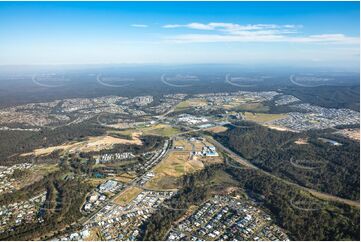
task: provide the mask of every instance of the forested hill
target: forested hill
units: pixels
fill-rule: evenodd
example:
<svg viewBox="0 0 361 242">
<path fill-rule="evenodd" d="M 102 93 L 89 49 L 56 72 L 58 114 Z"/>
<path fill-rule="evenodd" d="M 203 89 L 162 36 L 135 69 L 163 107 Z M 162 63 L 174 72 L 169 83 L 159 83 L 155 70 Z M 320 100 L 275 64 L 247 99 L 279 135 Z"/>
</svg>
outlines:
<svg viewBox="0 0 361 242">
<path fill-rule="evenodd" d="M 297 133 L 278 131 L 274 130 L 255 124 L 243 123 L 242 128 L 230 126 L 226 132 L 220 133 L 215 135 L 216 139 L 237 153 L 249 160 L 258 167 L 278 176 L 306 187 L 312 188 L 317 190 L 352 200 L 359 200 L 359 184 L 360 161 L 359 142 L 354 141 L 334 135 L 331 130 L 304 132 L 306 133 Z M 341 143 L 340 147 L 323 142 L 318 138 L 330 138 Z M 306 140 L 306 144 L 300 144 L 296 142 L 299 139 Z"/>
</svg>

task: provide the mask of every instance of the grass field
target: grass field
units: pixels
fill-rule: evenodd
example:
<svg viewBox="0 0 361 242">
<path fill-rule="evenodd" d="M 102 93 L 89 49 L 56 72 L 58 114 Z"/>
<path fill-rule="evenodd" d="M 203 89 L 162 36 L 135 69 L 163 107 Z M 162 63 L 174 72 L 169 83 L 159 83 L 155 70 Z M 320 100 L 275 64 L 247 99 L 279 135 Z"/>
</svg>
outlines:
<svg viewBox="0 0 361 242">
<path fill-rule="evenodd" d="M 155 175 L 149 182 L 147 182 L 145 186 L 150 189 L 160 189 L 158 190 L 167 189 L 173 189 L 177 188 L 176 183 L 177 178 L 189 173 L 195 172 L 199 170 L 203 169 L 204 166 L 202 162 L 198 160 L 189 160 L 190 155 L 188 151 L 183 151 L 181 152 L 177 151 L 175 152 L 171 152 L 167 158 L 163 160 L 157 165 L 153 171 Z"/>
<path fill-rule="evenodd" d="M 58 150 L 70 153 L 85 152 L 99 151 L 105 149 L 111 149 L 114 144 L 127 144 L 142 145 L 142 141 L 139 139 L 140 133 L 132 133 L 132 139 L 126 139 L 113 137 L 108 135 L 92 137 L 87 137 L 86 141 L 75 142 L 71 142 L 63 144 L 58 146 L 54 146 L 45 148 L 35 149 L 33 152 L 21 154 L 21 156 L 33 155 L 38 156 L 48 155 L 55 151 L 59 151 Z"/>
<path fill-rule="evenodd" d="M 205 106 L 209 103 L 206 100 L 197 98 L 193 98 L 195 99 L 191 99 L 180 102 L 175 108 L 175 111 L 180 111 L 193 107 L 201 106 Z"/>
<path fill-rule="evenodd" d="M 211 180 L 207 181 L 211 184 L 230 184 L 237 185 L 237 181 L 236 181 L 227 173 L 221 170 L 217 170 Z"/>
<path fill-rule="evenodd" d="M 265 123 L 263 122 L 268 122 L 280 119 L 286 118 L 288 116 L 285 114 L 272 114 L 258 113 L 244 112 L 243 115 L 246 120 L 251 121 Z"/>
<path fill-rule="evenodd" d="M 127 183 L 133 180 L 136 176 L 136 174 L 124 173 L 120 174 L 117 174 L 115 178 L 114 179 L 121 182 L 126 183 Z"/>
<path fill-rule="evenodd" d="M 180 132 L 181 131 L 177 129 L 172 127 L 172 126 L 165 124 L 158 124 L 147 127 L 141 127 L 133 128 L 125 130 L 117 131 L 116 132 L 120 134 L 130 136 L 134 133 L 142 133 L 142 135 L 155 135 L 159 136 L 170 137 Z"/>
<path fill-rule="evenodd" d="M 120 205 L 124 205 L 128 204 L 131 201 L 144 190 L 140 189 L 142 188 L 134 187 L 128 187 L 128 188 L 119 194 L 114 200 L 115 203 Z"/>
<path fill-rule="evenodd" d="M 174 146 L 180 147 L 180 146 L 184 148 L 183 151 L 192 151 L 192 146 L 190 142 L 186 140 L 182 139 L 183 140 L 175 140 L 174 142 Z"/>
<path fill-rule="evenodd" d="M 224 109 L 228 110 L 243 111 L 261 112 L 265 112 L 269 110 L 269 107 L 257 102 L 253 103 L 254 102 L 249 103 L 245 103 L 233 102 L 234 103 L 225 104 L 221 106 Z"/>
<path fill-rule="evenodd" d="M 219 133 L 224 132 L 228 130 L 228 128 L 223 126 L 214 126 L 216 127 L 212 127 L 205 130 L 212 132 L 213 133 Z"/>
<path fill-rule="evenodd" d="M 203 164 L 200 162 L 196 162 L 192 160 L 188 160 L 190 155 L 189 152 L 171 152 L 169 156 L 158 165 L 153 171 L 157 174 L 163 174 L 169 176 L 173 176 L 178 177 L 183 175 L 189 173 L 193 172 L 197 170 L 203 169 Z"/>
<path fill-rule="evenodd" d="M 147 127 L 140 129 L 140 131 L 142 131 L 144 135 L 156 135 L 161 136 L 170 137 L 180 132 L 178 129 L 172 127 L 172 126 L 165 124 L 158 124 L 153 126 Z"/>
<path fill-rule="evenodd" d="M 264 105 L 261 103 L 244 103 L 246 104 L 241 104 L 235 107 L 237 108 L 235 109 L 248 111 L 261 112 L 265 112 L 269 110 L 269 107 Z"/>
<path fill-rule="evenodd" d="M 150 181 L 146 183 L 146 187 L 150 189 L 163 190 L 169 189 L 173 189 L 177 188 L 176 182 L 178 178 L 187 174 L 192 173 L 204 169 L 204 166 L 208 164 L 220 163 L 224 160 L 220 157 L 213 157 L 191 156 L 190 152 L 192 151 L 194 145 L 194 151 L 200 152 L 204 145 L 210 145 L 210 143 L 203 141 L 193 141 L 191 142 L 185 139 L 180 140 L 176 140 L 173 146 L 181 146 L 185 148 L 181 151 L 173 151 L 155 167 L 153 171 L 155 175 Z"/>
<path fill-rule="evenodd" d="M 58 170 L 59 170 L 59 168 L 58 164 L 38 164 L 40 165 L 36 165 L 34 169 L 35 173 L 40 174 L 38 173 L 43 173 L 45 174 L 54 172 Z"/>
<path fill-rule="evenodd" d="M 87 178 L 85 182 L 93 187 L 96 187 L 101 184 L 105 182 L 106 181 L 108 180 L 104 178 Z"/>
</svg>

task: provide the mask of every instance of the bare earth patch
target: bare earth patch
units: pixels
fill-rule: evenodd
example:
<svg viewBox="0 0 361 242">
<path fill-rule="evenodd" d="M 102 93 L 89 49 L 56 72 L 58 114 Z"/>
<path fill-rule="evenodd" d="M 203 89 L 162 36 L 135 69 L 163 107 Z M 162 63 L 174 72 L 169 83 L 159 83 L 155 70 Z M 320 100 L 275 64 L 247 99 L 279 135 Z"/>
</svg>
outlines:
<svg viewBox="0 0 361 242">
<path fill-rule="evenodd" d="M 285 127 L 278 126 L 266 124 L 265 126 L 271 129 L 277 130 L 280 131 L 286 131 L 295 132 L 295 131 Z"/>
<path fill-rule="evenodd" d="M 114 144 L 125 144 L 142 145 L 142 141 L 139 139 L 140 133 L 133 133 L 131 140 L 113 137 L 108 135 L 95 137 L 90 137 L 85 141 L 78 142 L 65 144 L 51 147 L 36 149 L 33 152 L 21 154 L 20 156 L 25 156 L 32 155 L 39 156 L 48 155 L 55 151 L 60 150 L 70 152 L 68 153 L 85 152 L 98 151 L 106 149 L 111 149 Z"/>
<path fill-rule="evenodd" d="M 214 133 L 219 133 L 224 132 L 228 130 L 228 128 L 223 126 L 217 126 L 210 128 L 206 129 L 206 130 L 211 132 Z"/>
<path fill-rule="evenodd" d="M 360 141 L 360 129 L 345 129 L 335 132 L 337 133 L 348 138 L 356 141 Z"/>
<path fill-rule="evenodd" d="M 273 121 L 283 119 L 287 117 L 287 115 L 283 114 L 276 114 L 258 113 L 244 112 L 243 115 L 245 119 L 250 121 L 259 122 L 261 123 Z"/>
<path fill-rule="evenodd" d="M 297 140 L 293 143 L 300 145 L 304 145 L 308 144 L 308 140 L 307 139 L 303 139 L 301 138 Z"/>
<path fill-rule="evenodd" d="M 150 181 L 146 183 L 145 187 L 152 189 L 173 189 L 177 188 L 175 184 L 176 179 L 186 174 L 194 172 L 203 169 L 204 167 L 203 163 L 199 161 L 195 160 L 189 160 L 190 156 L 189 152 L 184 151 L 182 152 L 171 152 L 168 157 L 163 160 L 155 167 L 153 171 L 155 175 Z"/>
</svg>

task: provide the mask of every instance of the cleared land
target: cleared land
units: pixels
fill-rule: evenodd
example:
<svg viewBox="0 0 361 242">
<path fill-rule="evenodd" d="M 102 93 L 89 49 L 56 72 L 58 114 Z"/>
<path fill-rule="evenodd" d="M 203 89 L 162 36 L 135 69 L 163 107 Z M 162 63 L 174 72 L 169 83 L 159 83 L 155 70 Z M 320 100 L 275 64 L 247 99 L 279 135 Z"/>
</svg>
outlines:
<svg viewBox="0 0 361 242">
<path fill-rule="evenodd" d="M 261 112 L 265 112 L 269 110 L 269 107 L 265 106 L 261 103 L 255 102 L 257 103 L 247 103 L 233 102 L 233 103 L 221 105 L 223 106 L 221 107 L 227 110 L 237 110 L 244 111 Z"/>
<path fill-rule="evenodd" d="M 193 160 L 189 160 L 189 152 L 171 152 L 168 157 L 156 166 L 153 172 L 154 172 L 155 176 L 148 182 L 145 185 L 146 188 L 158 190 L 176 189 L 177 187 L 176 183 L 176 179 L 186 174 L 194 172 L 203 169 L 204 165 L 201 161 Z"/>
<path fill-rule="evenodd" d="M 65 151 L 69 153 L 83 152 L 87 152 L 98 151 L 106 149 L 111 149 L 114 144 L 125 144 L 142 145 L 142 141 L 139 139 L 140 133 L 132 133 L 132 139 L 128 140 L 129 139 L 116 138 L 108 135 L 95 137 L 88 137 L 86 141 L 68 143 L 57 146 L 55 146 L 44 148 L 36 149 L 32 152 L 23 154 L 21 156 L 33 155 L 38 156 L 48 155 L 55 151 Z"/>
<path fill-rule="evenodd" d="M 244 112 L 243 115 L 244 118 L 249 121 L 259 122 L 261 123 L 268 122 L 285 118 L 288 116 L 284 114 L 274 114 L 258 113 Z"/>
<path fill-rule="evenodd" d="M 180 130 L 169 125 L 165 124 L 156 124 L 156 125 L 141 127 L 133 128 L 125 130 L 116 131 L 116 133 L 118 133 L 124 135 L 131 135 L 134 133 L 140 133 L 143 135 L 154 135 L 159 136 L 170 137 L 180 132 Z"/>
<path fill-rule="evenodd" d="M 134 187 L 128 187 L 128 188 L 118 195 L 114 200 L 115 203 L 121 205 L 125 205 L 129 203 L 131 201 L 144 190 L 140 189 L 142 188 Z"/>
<path fill-rule="evenodd" d="M 180 102 L 175 108 L 175 111 L 181 111 L 190 108 L 195 107 L 204 106 L 208 105 L 208 102 L 206 100 L 198 98 L 194 98 L 196 99 L 191 99 Z"/>
<path fill-rule="evenodd" d="M 266 124 L 264 126 L 268 127 L 268 128 L 280 131 L 284 131 L 297 132 L 295 131 L 285 127 L 278 126 Z"/>
<path fill-rule="evenodd" d="M 152 126 L 143 128 L 139 130 L 142 132 L 146 135 L 154 135 L 170 137 L 180 132 L 179 129 L 173 128 L 172 126 L 165 124 L 159 124 Z"/>
<path fill-rule="evenodd" d="M 144 186 L 150 189 L 160 190 L 173 189 L 177 188 L 176 182 L 177 178 L 187 174 L 195 172 L 203 169 L 206 164 L 219 163 L 223 161 L 221 157 L 206 157 L 191 155 L 190 151 L 201 151 L 204 145 L 211 145 L 207 142 L 195 141 L 189 142 L 191 141 L 185 140 L 176 140 L 174 146 L 179 147 L 183 147 L 183 150 L 179 151 L 173 151 L 154 168 L 153 172 L 155 176 Z"/>
<path fill-rule="evenodd" d="M 123 174 L 119 174 L 115 177 L 114 178 L 115 180 L 125 183 L 127 183 L 133 180 L 136 176 L 135 172 L 134 174 L 126 173 L 121 173 Z"/>
<path fill-rule="evenodd" d="M 219 133 L 224 132 L 228 130 L 228 128 L 223 126 L 217 126 L 210 128 L 206 129 L 206 130 L 211 132 L 214 133 Z"/>
<path fill-rule="evenodd" d="M 175 140 L 174 143 L 174 147 L 183 147 L 183 151 L 190 151 L 188 152 L 192 151 L 192 145 L 189 141 L 182 139 L 180 140 Z"/>
<path fill-rule="evenodd" d="M 336 132 L 336 133 L 348 138 L 356 141 L 360 141 L 360 129 L 344 129 L 342 130 Z"/>
<path fill-rule="evenodd" d="M 308 140 L 306 139 L 301 139 L 301 138 L 297 140 L 293 143 L 300 145 L 304 145 L 308 144 Z"/>
<path fill-rule="evenodd" d="M 198 160 L 189 160 L 190 155 L 189 152 L 172 152 L 171 154 L 154 169 L 154 172 L 159 175 L 159 174 L 169 176 L 177 177 L 199 170 L 203 169 L 204 166 L 203 163 Z"/>
</svg>

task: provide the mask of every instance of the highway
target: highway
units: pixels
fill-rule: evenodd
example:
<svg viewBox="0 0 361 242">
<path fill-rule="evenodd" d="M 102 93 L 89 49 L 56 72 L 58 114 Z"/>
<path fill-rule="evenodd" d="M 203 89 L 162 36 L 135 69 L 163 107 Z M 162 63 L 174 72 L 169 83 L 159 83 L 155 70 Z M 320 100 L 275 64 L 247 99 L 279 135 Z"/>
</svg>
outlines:
<svg viewBox="0 0 361 242">
<path fill-rule="evenodd" d="M 274 178 L 280 180 L 285 183 L 306 191 L 313 195 L 313 196 L 318 198 L 324 200 L 332 201 L 342 203 L 359 208 L 361 206 L 360 205 L 359 201 L 356 201 L 339 197 L 337 196 L 322 192 L 309 188 L 300 185 L 284 179 L 265 171 L 255 166 L 248 161 L 232 151 L 211 137 L 206 135 L 206 139 L 216 147 L 221 150 L 222 150 L 229 155 L 229 156 L 242 165 L 246 167 L 255 169 L 265 174 Z"/>
<path fill-rule="evenodd" d="M 359 208 L 360 208 L 360 203 L 361 202 L 343 198 L 333 195 L 302 186 L 293 182 L 286 180 L 261 169 L 254 165 L 250 162 L 244 158 L 237 154 L 214 139 L 211 136 L 202 134 L 206 139 L 216 147 L 226 153 L 232 158 L 239 163 L 244 166 L 251 169 L 255 169 L 263 173 L 276 179 L 280 180 L 285 183 L 291 185 L 308 192 L 319 199 L 331 201 L 342 203 Z M 194 129 L 179 133 L 173 136 L 173 138 L 184 134 L 195 133 L 205 131 L 208 129 L 206 128 L 204 129 Z M 233 165 L 230 166 L 234 167 Z"/>
</svg>

